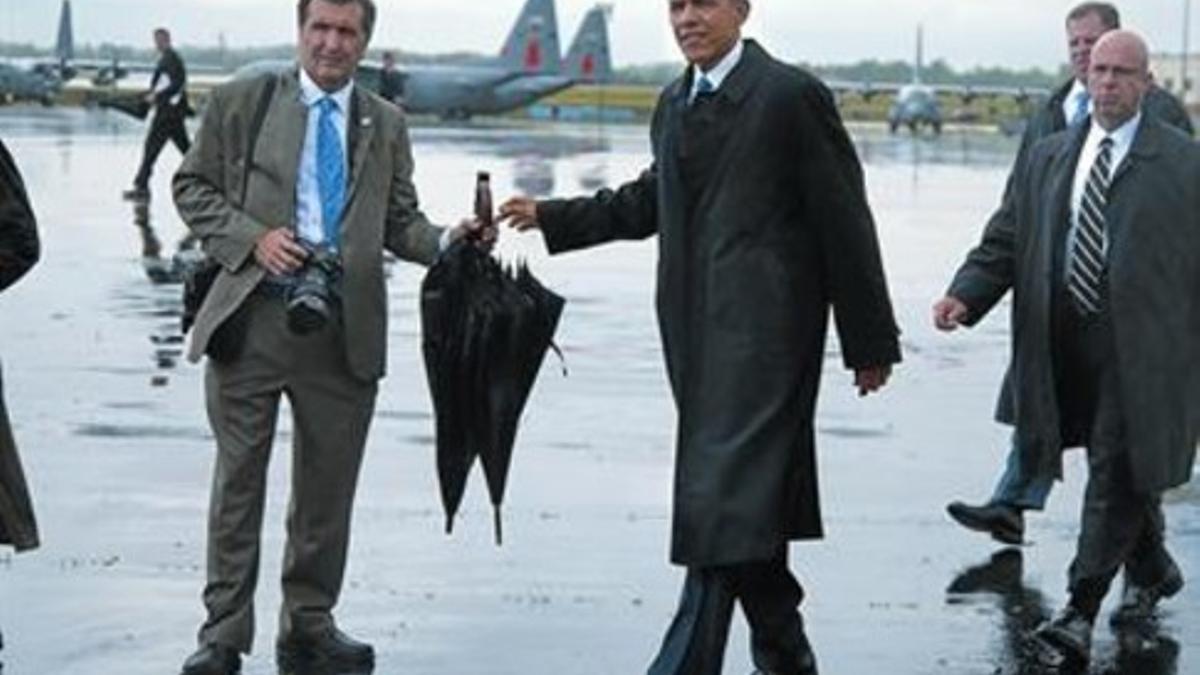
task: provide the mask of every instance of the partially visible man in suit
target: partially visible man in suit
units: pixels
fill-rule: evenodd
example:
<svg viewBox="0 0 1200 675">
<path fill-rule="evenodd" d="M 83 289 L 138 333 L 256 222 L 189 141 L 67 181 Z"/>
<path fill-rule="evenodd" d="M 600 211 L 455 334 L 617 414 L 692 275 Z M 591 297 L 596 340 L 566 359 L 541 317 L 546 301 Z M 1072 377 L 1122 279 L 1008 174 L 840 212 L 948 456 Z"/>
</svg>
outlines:
<svg viewBox="0 0 1200 675">
<path fill-rule="evenodd" d="M 154 112 L 144 145 L 143 156 L 131 189 L 122 194 L 126 200 L 143 201 L 150 198 L 149 183 L 154 164 L 166 143 L 172 141 L 182 154 L 186 154 L 191 146 L 184 123 L 190 110 L 186 88 L 186 70 L 183 60 L 171 45 L 171 36 L 167 28 L 156 28 L 153 33 L 154 44 L 161 55 L 151 79 L 150 90 L 146 95 L 146 101 L 154 106 Z"/>
<path fill-rule="evenodd" d="M 818 670 L 798 609 L 805 593 L 787 567 L 789 541 L 822 537 L 813 421 L 830 309 L 836 319 L 843 359 L 862 396 L 882 388 L 901 353 L 872 216 L 867 205 L 861 167 L 828 89 L 809 74 L 773 59 L 756 41 L 740 39 L 750 8 L 748 0 L 667 0 L 670 24 L 690 67 L 660 95 L 650 132 L 654 163 L 637 180 L 588 198 L 542 201 L 515 197 L 500 209 L 519 228 L 541 227 L 551 252 L 560 253 L 620 239 L 659 237 L 658 314 L 668 372 L 678 412 L 671 560 L 688 569 L 678 612 L 649 671 L 653 675 L 711 675 L 720 674 L 732 610 L 739 601 L 752 629 L 752 660 L 761 671 L 783 675 L 813 675 Z"/>
<path fill-rule="evenodd" d="M 1087 120 L 1093 109 L 1092 99 L 1086 86 L 1092 48 L 1105 33 L 1120 28 L 1120 15 L 1115 5 L 1099 2 L 1086 2 L 1073 8 L 1066 17 L 1066 33 L 1073 78 L 1065 83 L 1031 116 L 1022 139 L 1006 191 L 1012 190 L 1012 177 L 1039 140 Z M 1022 451 L 1014 434 L 1004 469 L 989 500 L 979 506 L 956 501 L 947 506 L 948 514 L 965 527 L 985 532 L 1004 544 L 1020 544 L 1024 538 L 1024 511 L 1043 511 L 1053 486 L 1053 477 L 1026 470 L 1021 463 Z M 1148 118 L 1161 120 L 1191 135 L 1193 131 L 1190 116 L 1184 106 L 1167 91 L 1151 84 L 1143 99 L 1142 110 Z M 1010 405 L 1009 378 L 1006 374 L 998 406 L 1002 409 Z M 1003 200 L 1001 208 L 992 216 L 993 220 L 1011 218 L 1013 214 L 1003 206 L 1008 202 Z"/>
<path fill-rule="evenodd" d="M 1070 566 L 1068 606 L 1036 631 L 1045 646 L 1072 661 L 1088 661 L 1093 624 L 1113 578 L 1121 569 L 1140 590 L 1135 606 L 1117 620 L 1148 618 L 1159 601 L 1180 591 L 1184 578 L 1166 551 L 1161 492 L 1191 480 L 1200 425 L 1200 170 L 1200 150 L 1185 134 L 1142 111 L 1142 100 L 1151 86 L 1146 45 L 1134 32 L 1112 30 L 1094 46 L 1087 80 L 1094 113 L 1086 122 L 1036 143 L 1014 176 L 1009 198 L 1014 217 L 992 221 L 934 310 L 934 323 L 944 331 L 979 321 L 1009 289 L 1013 289 L 1011 402 L 1005 422 L 1015 424 L 1022 465 L 1037 475 L 1061 476 L 1061 451 L 1068 447 L 1087 446 L 1089 473 L 1075 558 Z"/>
<path fill-rule="evenodd" d="M 173 181 L 178 212 L 221 268 L 196 317 L 189 357 L 196 361 L 207 351 L 206 389 L 208 413 L 217 444 L 208 528 L 207 618 L 198 635 L 199 650 L 184 663 L 184 675 L 234 674 L 251 647 L 254 630 L 253 597 L 257 579 L 267 469 L 281 395 L 291 404 L 295 436 L 280 619 L 275 658 L 283 672 L 367 672 L 374 666 L 373 648 L 340 632 L 332 615 L 343 581 L 355 488 L 379 381 L 385 371 L 387 312 L 384 248 L 405 260 L 428 265 L 442 246 L 475 224 L 464 222 L 451 231 L 431 225 L 418 206 L 409 138 L 402 111 L 354 83 L 353 75 L 369 41 L 377 12 L 373 0 L 298 0 L 298 70 L 232 83 L 213 92 L 197 141 Z"/>
<path fill-rule="evenodd" d="M 35 217 L 29 202 L 20 173 L 7 148 L 0 140 L 0 291 L 5 290 L 26 274 L 39 258 L 40 250 Z M 10 545 L 18 552 L 32 550 L 39 545 L 37 526 L 24 475 L 3 398 L 3 384 L 0 376 L 0 545 Z"/>
<path fill-rule="evenodd" d="M 379 76 L 379 94 L 386 100 L 402 107 L 404 102 L 405 76 L 396 69 L 395 57 L 392 51 L 385 51 L 382 55 L 382 66 Z"/>
</svg>

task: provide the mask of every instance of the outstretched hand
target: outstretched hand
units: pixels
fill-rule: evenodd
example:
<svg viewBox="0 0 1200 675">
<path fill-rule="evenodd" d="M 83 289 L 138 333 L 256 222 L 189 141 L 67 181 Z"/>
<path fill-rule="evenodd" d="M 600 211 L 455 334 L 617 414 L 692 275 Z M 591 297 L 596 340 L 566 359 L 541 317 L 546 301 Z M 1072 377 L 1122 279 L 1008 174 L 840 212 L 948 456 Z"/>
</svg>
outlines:
<svg viewBox="0 0 1200 675">
<path fill-rule="evenodd" d="M 499 209 L 499 222 L 508 222 L 509 226 L 521 231 L 540 228 L 537 218 L 537 201 L 528 197 L 514 197 L 503 203 Z"/>
</svg>

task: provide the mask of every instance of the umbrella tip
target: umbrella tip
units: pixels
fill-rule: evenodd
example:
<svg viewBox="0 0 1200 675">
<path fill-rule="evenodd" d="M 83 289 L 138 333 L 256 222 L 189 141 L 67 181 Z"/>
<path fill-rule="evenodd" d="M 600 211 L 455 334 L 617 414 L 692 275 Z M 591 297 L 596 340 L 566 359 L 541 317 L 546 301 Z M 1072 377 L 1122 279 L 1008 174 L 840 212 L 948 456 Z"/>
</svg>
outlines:
<svg viewBox="0 0 1200 675">
<path fill-rule="evenodd" d="M 499 507 L 497 504 L 494 508 L 494 528 L 495 542 L 498 547 L 502 545 L 502 531 L 501 516 Z"/>
<path fill-rule="evenodd" d="M 453 515 L 448 515 L 446 520 L 445 529 L 445 534 L 449 536 L 452 532 L 453 524 Z"/>
</svg>

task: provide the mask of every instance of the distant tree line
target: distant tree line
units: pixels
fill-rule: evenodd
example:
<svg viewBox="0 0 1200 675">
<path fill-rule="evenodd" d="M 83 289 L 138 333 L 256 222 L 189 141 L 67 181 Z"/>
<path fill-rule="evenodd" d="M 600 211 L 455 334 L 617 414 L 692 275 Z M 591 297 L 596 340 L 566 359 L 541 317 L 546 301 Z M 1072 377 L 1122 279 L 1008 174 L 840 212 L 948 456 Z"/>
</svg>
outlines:
<svg viewBox="0 0 1200 675">
<path fill-rule="evenodd" d="M 1068 77 L 1068 71 L 1065 66 L 1055 73 L 1033 68 L 1019 70 L 997 67 L 978 67 L 959 72 L 943 60 L 939 59 L 925 66 L 922 73 L 923 82 L 930 84 L 994 86 L 1052 88 Z M 884 82 L 910 82 L 913 77 L 913 64 L 903 61 L 864 60 L 850 65 L 826 65 L 798 64 L 824 79 L 875 83 Z M 628 66 L 616 69 L 615 78 L 617 82 L 625 84 L 665 85 L 684 71 L 684 64 L 669 62 Z"/>
<path fill-rule="evenodd" d="M 969 83 L 978 85 L 1051 88 L 1069 76 L 1065 66 L 1055 73 L 1033 68 L 1021 70 L 998 67 L 977 67 L 959 72 L 943 60 L 938 59 L 926 65 L 922 74 L 924 82 L 931 84 L 962 85 Z M 216 46 L 183 46 L 177 48 L 187 62 L 233 69 L 254 61 L 266 59 L 292 59 L 295 55 L 295 45 L 227 48 Z M 823 78 L 865 82 L 909 82 L 912 78 L 913 64 L 903 61 L 882 61 L 871 59 L 847 65 L 827 65 L 799 64 Z M 615 81 L 620 84 L 665 85 L 684 71 L 682 62 L 661 62 L 620 67 L 614 71 Z M 97 45 L 80 45 L 76 47 L 76 57 L 86 59 L 116 59 L 120 61 L 153 61 L 158 57 L 153 49 L 103 43 Z M 473 64 L 487 62 L 492 57 L 470 52 L 461 52 L 433 55 L 413 53 L 395 49 L 398 62 L 413 64 Z M 53 50 L 31 44 L 0 43 L 0 57 L 47 57 Z M 371 48 L 368 58 L 376 58 L 386 47 Z"/>
</svg>

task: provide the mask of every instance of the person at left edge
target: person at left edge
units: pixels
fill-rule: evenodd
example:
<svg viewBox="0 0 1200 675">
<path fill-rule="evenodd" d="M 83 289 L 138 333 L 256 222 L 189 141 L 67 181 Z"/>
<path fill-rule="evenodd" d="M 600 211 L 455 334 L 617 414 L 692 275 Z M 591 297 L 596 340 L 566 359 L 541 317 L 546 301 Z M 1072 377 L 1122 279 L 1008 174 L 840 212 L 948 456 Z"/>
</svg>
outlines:
<svg viewBox="0 0 1200 675">
<path fill-rule="evenodd" d="M 156 161 L 166 143 L 170 141 L 185 155 L 191 147 L 185 125 L 186 118 L 190 110 L 186 88 L 186 70 L 183 60 L 173 48 L 169 30 L 160 27 L 154 30 L 153 37 L 156 48 L 160 53 L 160 58 L 151 79 L 150 91 L 146 94 L 146 101 L 154 106 L 154 113 L 144 146 L 142 159 L 131 189 L 122 194 L 126 200 L 141 201 L 150 199 L 149 182 Z"/>
<path fill-rule="evenodd" d="M 39 259 L 40 251 L 36 220 L 16 165 L 4 144 L 0 140 L 0 291 L 7 289 L 25 275 Z M 0 546 L 12 546 L 18 553 L 38 548 L 39 536 L 34 513 L 3 398 L 3 385 L 0 377 Z M 0 649 L 4 645 L 0 635 Z"/>
<path fill-rule="evenodd" d="M 254 632 L 253 597 L 257 579 L 267 466 L 281 397 L 286 394 L 292 407 L 295 440 L 276 656 L 281 671 L 369 672 L 374 663 L 374 649 L 340 631 L 332 614 L 343 584 L 355 487 L 379 381 L 385 370 L 387 311 L 384 248 L 407 261 L 428 265 L 449 242 L 480 225 L 468 220 L 449 230 L 432 225 L 418 207 L 408 131 L 402 111 L 355 83 L 353 76 L 367 46 L 377 12 L 373 0 L 298 0 L 298 70 L 230 83 L 212 93 L 196 142 L 174 179 L 174 196 L 180 215 L 221 269 L 197 314 L 188 357 L 195 362 L 209 350 L 205 381 L 208 413 L 217 445 L 209 515 L 207 581 L 203 596 L 208 615 L 198 634 L 199 649 L 182 666 L 184 675 L 220 675 L 239 672 L 242 653 L 250 653 Z M 342 275 L 333 285 L 341 299 L 338 314 L 316 332 L 300 336 L 288 328 L 286 299 L 313 246 L 335 251 Z M 264 110 L 255 138 L 251 120 Z M 477 233 L 489 241 L 494 229 Z"/>
</svg>

